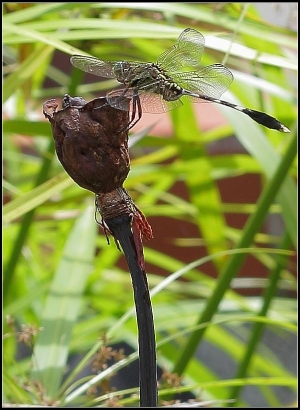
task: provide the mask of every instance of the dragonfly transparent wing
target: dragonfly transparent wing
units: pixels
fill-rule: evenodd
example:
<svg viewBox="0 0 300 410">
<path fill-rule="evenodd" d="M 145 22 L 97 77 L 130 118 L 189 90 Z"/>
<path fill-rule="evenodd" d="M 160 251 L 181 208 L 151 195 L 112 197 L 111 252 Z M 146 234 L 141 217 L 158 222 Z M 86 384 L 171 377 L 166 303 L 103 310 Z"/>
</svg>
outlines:
<svg viewBox="0 0 300 410">
<path fill-rule="evenodd" d="M 132 105 L 138 93 L 133 91 L 133 89 L 129 88 L 123 89 L 125 88 L 122 89 L 114 90 L 107 93 L 106 95 L 106 99 L 109 105 L 115 108 L 127 111 L 132 111 Z"/>
<path fill-rule="evenodd" d="M 139 99 L 139 103 L 142 110 L 142 112 L 157 114 L 163 113 L 173 109 L 177 108 L 183 104 L 180 100 L 170 101 L 165 101 L 160 94 L 150 93 L 152 92 L 146 92 L 142 90 L 134 90 L 133 88 L 124 89 L 114 90 L 107 93 L 106 97 L 107 101 L 112 107 L 132 112 L 136 111 L 137 99 Z"/>
<path fill-rule="evenodd" d="M 228 89 L 230 85 L 233 80 L 233 76 L 228 68 L 220 64 L 214 64 L 200 69 L 197 71 L 190 72 L 174 73 L 172 77 L 174 81 L 178 83 L 181 87 L 187 90 L 195 93 L 204 95 L 218 99 Z M 197 102 L 197 98 L 193 100 Z"/>
<path fill-rule="evenodd" d="M 158 94 L 150 93 L 146 92 L 148 93 L 140 93 L 139 96 L 140 102 L 142 109 L 143 113 L 144 112 L 155 114 L 163 113 L 172 110 L 181 106 L 182 104 L 181 100 L 167 101 L 163 99 L 162 95 Z"/>
<path fill-rule="evenodd" d="M 78 55 L 73 55 L 70 60 L 73 66 L 81 70 L 101 77 L 108 78 L 115 78 L 114 69 L 113 71 L 114 66 L 114 62 L 107 61 L 98 59 L 93 57 Z"/>
<path fill-rule="evenodd" d="M 197 31 L 193 29 L 188 28 L 183 31 L 174 45 L 167 50 L 159 56 L 156 63 L 169 73 L 177 72 L 179 70 L 185 67 L 194 66 L 199 66 L 202 55 L 204 51 L 205 41 L 203 35 Z"/>
</svg>

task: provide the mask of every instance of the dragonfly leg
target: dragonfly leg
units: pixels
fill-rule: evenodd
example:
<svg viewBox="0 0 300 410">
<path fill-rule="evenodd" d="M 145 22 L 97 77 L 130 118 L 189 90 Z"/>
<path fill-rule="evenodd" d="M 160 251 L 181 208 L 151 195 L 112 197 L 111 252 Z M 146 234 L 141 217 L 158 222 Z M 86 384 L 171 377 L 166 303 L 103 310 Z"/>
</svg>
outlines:
<svg viewBox="0 0 300 410">
<path fill-rule="evenodd" d="M 133 128 L 136 123 L 141 119 L 142 115 L 142 109 L 139 97 L 138 95 L 132 97 L 132 109 L 130 110 L 131 114 L 130 115 L 130 119 L 127 125 L 118 132 L 128 131 L 132 128 Z"/>
</svg>

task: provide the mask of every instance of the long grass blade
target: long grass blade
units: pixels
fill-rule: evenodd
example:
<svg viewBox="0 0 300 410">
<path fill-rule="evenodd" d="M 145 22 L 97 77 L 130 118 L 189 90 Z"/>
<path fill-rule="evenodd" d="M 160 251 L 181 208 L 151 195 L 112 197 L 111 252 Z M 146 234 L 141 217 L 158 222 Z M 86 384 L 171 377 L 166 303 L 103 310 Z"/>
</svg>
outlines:
<svg viewBox="0 0 300 410">
<path fill-rule="evenodd" d="M 94 219 L 94 211 L 93 207 L 88 207 L 84 213 L 77 221 L 68 239 L 59 265 L 53 279 L 42 317 L 42 330 L 35 346 L 33 356 L 33 377 L 42 383 L 47 395 L 53 398 L 57 393 L 64 373 L 69 351 L 69 345 L 72 329 L 80 313 L 80 309 L 82 302 L 82 296 L 88 276 L 92 269 L 95 249 L 96 225 Z"/>
</svg>

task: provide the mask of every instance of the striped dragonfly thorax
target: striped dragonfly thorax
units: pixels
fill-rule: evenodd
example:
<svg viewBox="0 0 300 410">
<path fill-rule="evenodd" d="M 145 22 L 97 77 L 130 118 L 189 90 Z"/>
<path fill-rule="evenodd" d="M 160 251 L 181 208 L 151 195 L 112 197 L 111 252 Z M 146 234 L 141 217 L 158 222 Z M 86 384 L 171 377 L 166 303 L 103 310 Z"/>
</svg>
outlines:
<svg viewBox="0 0 300 410">
<path fill-rule="evenodd" d="M 163 99 L 166 101 L 173 101 L 179 99 L 182 95 L 182 88 L 178 84 L 174 82 L 170 76 L 159 66 L 153 63 L 149 68 L 149 72 L 152 78 L 153 86 L 155 83 L 155 88 L 153 88 L 152 92 L 162 95 Z"/>
<path fill-rule="evenodd" d="M 143 63 L 134 66 L 129 62 L 121 61 L 114 64 L 114 73 L 118 81 L 129 87 L 140 90 L 142 92 L 148 92 L 161 95 L 165 101 L 171 101 L 179 99 L 182 95 L 182 88 L 173 81 L 170 76 L 167 75 L 161 67 L 153 63 Z"/>
</svg>

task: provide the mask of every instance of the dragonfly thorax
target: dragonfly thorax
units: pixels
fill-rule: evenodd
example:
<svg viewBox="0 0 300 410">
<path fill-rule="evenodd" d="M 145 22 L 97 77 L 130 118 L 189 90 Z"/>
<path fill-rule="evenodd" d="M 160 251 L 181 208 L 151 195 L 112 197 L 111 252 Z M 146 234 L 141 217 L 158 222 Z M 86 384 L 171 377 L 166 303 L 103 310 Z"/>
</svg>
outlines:
<svg viewBox="0 0 300 410">
<path fill-rule="evenodd" d="M 182 87 L 175 83 L 169 75 L 157 64 L 152 63 L 148 65 L 148 77 L 149 75 L 148 81 L 151 81 L 151 87 L 149 87 L 147 91 L 158 94 L 162 95 L 163 99 L 166 101 L 171 101 L 179 99 L 182 95 Z"/>
<path fill-rule="evenodd" d="M 113 69 L 117 80 L 128 87 L 143 92 L 153 93 L 162 95 L 163 99 L 167 101 L 171 101 L 179 99 L 182 95 L 182 87 L 181 87 L 173 81 L 159 65 L 152 63 L 146 63 L 134 64 L 124 61 L 114 63 Z"/>
</svg>

